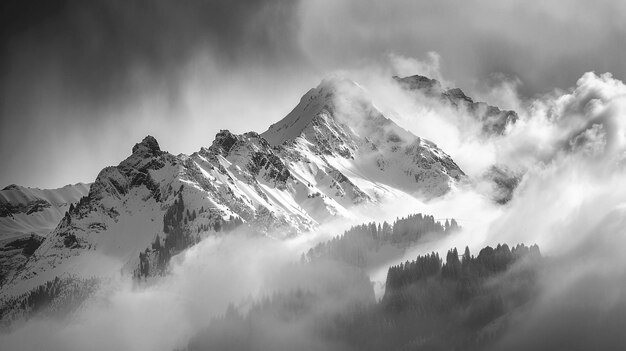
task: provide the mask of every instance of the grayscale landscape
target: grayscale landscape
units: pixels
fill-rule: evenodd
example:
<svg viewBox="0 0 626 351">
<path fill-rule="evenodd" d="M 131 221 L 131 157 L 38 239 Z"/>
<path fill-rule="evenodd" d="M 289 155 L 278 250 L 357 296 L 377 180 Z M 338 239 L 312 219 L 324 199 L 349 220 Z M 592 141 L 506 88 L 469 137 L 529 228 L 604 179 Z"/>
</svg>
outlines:
<svg viewBox="0 0 626 351">
<path fill-rule="evenodd" d="M 342 0 L 148 1 L 8 0 L 0 8 L 0 350 L 339 350 L 625 350 L 626 338 L 626 70 L 626 3 L 617 0 L 532 2 L 471 0 L 467 1 Z"/>
</svg>

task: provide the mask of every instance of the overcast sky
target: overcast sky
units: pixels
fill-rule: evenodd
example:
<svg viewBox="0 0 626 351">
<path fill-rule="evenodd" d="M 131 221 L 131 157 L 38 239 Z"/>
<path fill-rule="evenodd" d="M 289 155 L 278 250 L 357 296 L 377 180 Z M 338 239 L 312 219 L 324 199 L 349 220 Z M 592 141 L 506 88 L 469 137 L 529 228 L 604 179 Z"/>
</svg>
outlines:
<svg viewBox="0 0 626 351">
<path fill-rule="evenodd" d="M 434 1 L 398 0 L 307 0 L 303 1 L 263 0 L 229 1 L 123 0 L 70 1 L 56 0 L 4 0 L 0 10 L 0 188 L 12 183 L 29 186 L 56 187 L 80 181 L 91 182 L 103 167 L 116 164 L 129 155 L 133 145 L 148 134 L 155 136 L 163 149 L 175 153 L 190 153 L 209 145 L 220 128 L 240 133 L 252 130 L 260 132 L 289 112 L 308 89 L 317 85 L 322 77 L 337 70 L 348 70 L 383 62 L 392 54 L 425 61 L 430 51 L 439 53 L 442 75 L 471 94 L 503 77 L 521 81 L 520 92 L 526 97 L 572 87 L 585 71 L 612 72 L 617 79 L 626 79 L 626 0 L 557 0 L 545 2 L 508 0 Z"/>
</svg>

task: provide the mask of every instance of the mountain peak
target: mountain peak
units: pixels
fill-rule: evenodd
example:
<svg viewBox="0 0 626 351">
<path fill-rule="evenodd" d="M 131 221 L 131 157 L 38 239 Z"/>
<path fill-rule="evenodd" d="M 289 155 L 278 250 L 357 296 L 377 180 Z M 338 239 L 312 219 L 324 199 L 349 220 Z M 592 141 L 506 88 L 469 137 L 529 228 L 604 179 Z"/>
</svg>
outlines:
<svg viewBox="0 0 626 351">
<path fill-rule="evenodd" d="M 219 131 L 216 135 L 211 147 L 211 149 L 215 150 L 220 154 L 227 154 L 230 150 L 238 141 L 238 136 L 234 134 L 228 130 L 224 129 Z"/>
<path fill-rule="evenodd" d="M 272 145 L 279 145 L 287 141 L 293 140 L 311 128 L 319 129 L 319 124 L 336 124 L 335 119 L 341 106 L 357 101 L 361 101 L 365 91 L 355 82 L 349 79 L 338 76 L 332 76 L 322 80 L 320 84 L 315 88 L 309 90 L 301 99 L 298 105 L 285 117 L 281 120 L 271 125 L 268 130 L 260 135 Z M 325 122 L 319 122 L 322 118 Z"/>
<path fill-rule="evenodd" d="M 464 174 L 448 155 L 431 142 L 420 138 L 401 127 L 386 117 L 375 106 L 365 90 L 356 83 L 346 79 L 331 77 L 309 91 L 286 117 L 271 126 L 262 136 L 272 145 L 283 145 L 290 149 L 292 141 L 295 147 L 315 155 L 340 159 L 343 164 L 355 162 L 354 170 L 364 166 L 374 168 L 373 172 L 367 175 L 367 180 L 376 179 L 381 182 L 392 183 L 399 188 L 429 196 L 438 196 L 448 191 L 452 183 L 459 181 Z M 407 81 L 427 84 L 438 87 L 438 81 L 416 75 Z"/>
<path fill-rule="evenodd" d="M 148 135 L 139 143 L 135 144 L 133 148 L 132 147 L 132 152 L 133 154 L 141 152 L 153 154 L 159 153 L 162 151 L 161 150 L 157 141 L 153 136 Z"/>
</svg>

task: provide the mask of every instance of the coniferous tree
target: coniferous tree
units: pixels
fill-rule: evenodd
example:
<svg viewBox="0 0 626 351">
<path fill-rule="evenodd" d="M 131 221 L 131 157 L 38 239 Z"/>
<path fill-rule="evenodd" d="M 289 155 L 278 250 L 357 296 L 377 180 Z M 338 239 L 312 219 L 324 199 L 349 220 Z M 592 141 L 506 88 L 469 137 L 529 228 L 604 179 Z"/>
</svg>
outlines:
<svg viewBox="0 0 626 351">
<path fill-rule="evenodd" d="M 470 251 L 468 246 L 466 246 L 463 256 L 463 263 L 469 263 L 471 258 Z"/>
</svg>

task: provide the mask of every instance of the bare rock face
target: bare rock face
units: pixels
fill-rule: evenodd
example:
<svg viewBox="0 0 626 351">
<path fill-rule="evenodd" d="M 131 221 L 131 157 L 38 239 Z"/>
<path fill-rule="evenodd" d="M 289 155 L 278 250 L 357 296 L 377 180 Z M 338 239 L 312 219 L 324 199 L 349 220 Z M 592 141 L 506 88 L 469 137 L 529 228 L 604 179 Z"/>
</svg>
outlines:
<svg viewBox="0 0 626 351">
<path fill-rule="evenodd" d="M 150 136 L 146 136 L 141 142 L 136 144 L 132 149 L 132 154 L 139 153 L 145 153 L 155 155 L 161 152 L 161 150 L 157 141 L 154 137 Z"/>
</svg>

